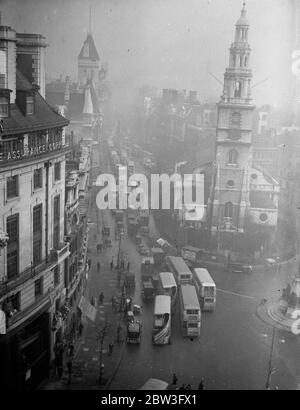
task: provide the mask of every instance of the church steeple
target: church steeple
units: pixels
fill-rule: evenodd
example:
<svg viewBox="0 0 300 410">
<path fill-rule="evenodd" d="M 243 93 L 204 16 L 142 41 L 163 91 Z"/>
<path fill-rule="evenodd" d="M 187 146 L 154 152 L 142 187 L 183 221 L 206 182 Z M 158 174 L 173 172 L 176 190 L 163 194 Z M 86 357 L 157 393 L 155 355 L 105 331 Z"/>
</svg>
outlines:
<svg viewBox="0 0 300 410">
<path fill-rule="evenodd" d="M 224 87 L 222 100 L 226 102 L 237 103 L 250 103 L 251 97 L 251 88 L 250 86 L 252 75 L 250 67 L 250 59 L 251 49 L 248 41 L 249 23 L 246 14 L 246 5 L 244 1 L 240 17 L 235 26 L 235 39 L 231 46 L 230 51 L 229 66 L 226 70 L 224 78 Z"/>
</svg>

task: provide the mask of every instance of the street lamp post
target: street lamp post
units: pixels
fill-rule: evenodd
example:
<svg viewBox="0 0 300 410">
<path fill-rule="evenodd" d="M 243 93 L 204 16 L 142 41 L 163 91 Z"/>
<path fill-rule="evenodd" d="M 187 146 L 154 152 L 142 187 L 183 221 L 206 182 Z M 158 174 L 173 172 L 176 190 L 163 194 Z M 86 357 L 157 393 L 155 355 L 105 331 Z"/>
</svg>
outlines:
<svg viewBox="0 0 300 410">
<path fill-rule="evenodd" d="M 276 329 L 275 326 L 273 326 L 272 337 L 271 347 L 269 361 L 268 372 L 267 376 L 266 389 L 270 391 L 271 377 L 274 371 L 274 369 L 272 365 L 273 356 L 274 352 L 274 346 L 276 333 Z"/>
</svg>

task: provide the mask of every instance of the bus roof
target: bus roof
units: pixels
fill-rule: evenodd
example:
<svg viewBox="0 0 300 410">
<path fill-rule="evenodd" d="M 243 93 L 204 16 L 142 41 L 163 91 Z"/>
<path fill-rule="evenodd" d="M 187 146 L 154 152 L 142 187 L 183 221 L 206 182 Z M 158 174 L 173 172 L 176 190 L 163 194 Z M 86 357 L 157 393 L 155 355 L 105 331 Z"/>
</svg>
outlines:
<svg viewBox="0 0 300 410">
<path fill-rule="evenodd" d="M 180 285 L 183 304 L 185 308 L 195 309 L 200 309 L 199 301 L 198 298 L 196 290 L 194 286 L 189 284 Z"/>
<path fill-rule="evenodd" d="M 175 282 L 174 276 L 172 272 L 160 272 L 159 275 L 163 288 L 168 288 L 177 287 L 176 280 Z"/>
<path fill-rule="evenodd" d="M 194 252 L 198 252 L 203 251 L 199 248 L 198 248 L 188 245 L 185 246 L 184 245 L 182 249 L 185 250 L 191 251 Z"/>
<path fill-rule="evenodd" d="M 171 297 L 167 295 L 159 295 L 155 297 L 154 315 L 162 315 L 167 313 L 170 314 L 171 310 Z"/>
<path fill-rule="evenodd" d="M 207 269 L 203 268 L 195 268 L 194 271 L 194 273 L 197 279 L 203 284 L 212 286 L 216 286 L 214 281 L 209 273 Z"/>
<path fill-rule="evenodd" d="M 173 266 L 176 271 L 181 274 L 183 273 L 187 273 L 191 274 L 191 272 L 187 265 L 183 259 L 182 257 L 170 256 L 165 257 L 167 258 Z"/>
<path fill-rule="evenodd" d="M 142 390 L 166 390 L 168 386 L 168 383 L 162 380 L 151 378 L 139 389 Z"/>
<path fill-rule="evenodd" d="M 152 253 L 155 254 L 164 254 L 164 250 L 163 252 L 162 248 L 152 247 L 154 248 L 151 248 Z"/>
</svg>

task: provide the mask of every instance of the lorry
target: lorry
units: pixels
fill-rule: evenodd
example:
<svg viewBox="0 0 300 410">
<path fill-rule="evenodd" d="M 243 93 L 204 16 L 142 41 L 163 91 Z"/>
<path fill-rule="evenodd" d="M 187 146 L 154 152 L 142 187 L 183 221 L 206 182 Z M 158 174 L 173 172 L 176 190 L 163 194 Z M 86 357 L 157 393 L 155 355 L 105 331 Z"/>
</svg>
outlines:
<svg viewBox="0 0 300 410">
<path fill-rule="evenodd" d="M 143 280 L 142 278 L 142 296 L 145 300 L 149 300 L 154 299 L 155 295 L 155 289 L 153 284 L 152 279 L 148 278 L 144 278 Z"/>
<path fill-rule="evenodd" d="M 162 248 L 158 247 L 153 247 L 151 250 L 151 251 L 154 261 L 155 268 L 159 269 L 160 271 L 163 264 L 165 256 L 165 254 Z"/>
<path fill-rule="evenodd" d="M 140 344 L 141 340 L 142 330 L 142 325 L 140 321 L 135 320 L 132 322 L 128 323 L 127 328 L 127 333 L 126 342 L 130 344 Z"/>
</svg>

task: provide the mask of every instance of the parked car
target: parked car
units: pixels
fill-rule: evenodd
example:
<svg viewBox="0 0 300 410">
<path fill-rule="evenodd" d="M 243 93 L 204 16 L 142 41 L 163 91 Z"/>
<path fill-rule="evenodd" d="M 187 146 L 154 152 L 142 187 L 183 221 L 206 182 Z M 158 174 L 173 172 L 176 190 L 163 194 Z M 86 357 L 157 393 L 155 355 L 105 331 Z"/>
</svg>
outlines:
<svg viewBox="0 0 300 410">
<path fill-rule="evenodd" d="M 229 270 L 234 273 L 250 273 L 254 270 L 253 269 L 252 265 L 245 264 L 240 262 L 232 262 L 229 266 Z"/>
</svg>

